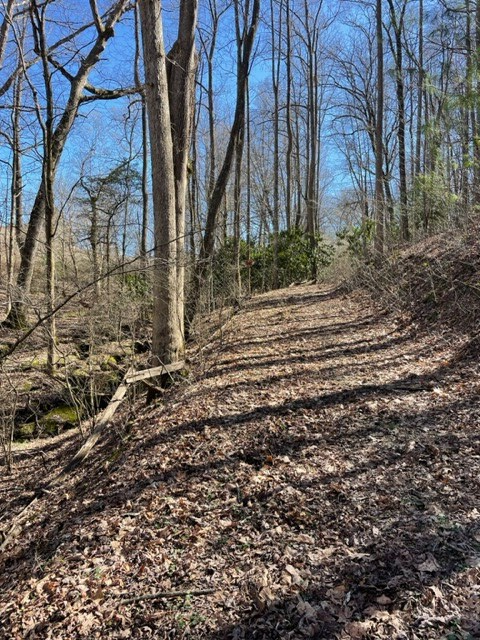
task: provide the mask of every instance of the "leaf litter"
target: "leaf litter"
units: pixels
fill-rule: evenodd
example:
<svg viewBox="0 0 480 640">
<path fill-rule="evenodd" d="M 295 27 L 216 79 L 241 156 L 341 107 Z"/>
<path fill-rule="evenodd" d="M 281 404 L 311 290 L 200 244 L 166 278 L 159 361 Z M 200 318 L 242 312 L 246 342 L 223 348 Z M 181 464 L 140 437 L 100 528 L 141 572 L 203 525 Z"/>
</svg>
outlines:
<svg viewBox="0 0 480 640">
<path fill-rule="evenodd" d="M 478 362 L 455 360 L 459 340 L 440 333 L 416 333 L 404 323 L 378 312 L 365 295 L 303 286 L 254 297 L 229 323 L 221 337 L 191 362 L 191 382 L 170 392 L 158 404 L 145 406 L 140 398 L 118 415 L 109 435 L 76 474 L 36 503 L 14 538 L 0 555 L 0 638 L 74 638 L 322 639 L 459 639 L 480 637 L 480 522 L 479 518 L 480 422 Z M 3 479 L 0 524 L 7 524 L 34 491 L 66 460 L 78 444 L 71 434 L 42 455 L 18 455 L 13 476 Z M 119 604 L 135 596 L 213 589 L 210 593 Z"/>
</svg>

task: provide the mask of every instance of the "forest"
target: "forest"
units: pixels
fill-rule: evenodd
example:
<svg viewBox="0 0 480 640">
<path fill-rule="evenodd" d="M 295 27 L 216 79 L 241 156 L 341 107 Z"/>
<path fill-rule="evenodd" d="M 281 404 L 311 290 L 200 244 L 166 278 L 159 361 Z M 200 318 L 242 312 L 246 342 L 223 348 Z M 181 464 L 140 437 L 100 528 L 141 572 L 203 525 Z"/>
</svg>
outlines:
<svg viewBox="0 0 480 640">
<path fill-rule="evenodd" d="M 394 640 L 469 640 L 480 637 L 480 23 L 480 0 L 0 0 L 0 640 L 126 638 Z"/>
</svg>

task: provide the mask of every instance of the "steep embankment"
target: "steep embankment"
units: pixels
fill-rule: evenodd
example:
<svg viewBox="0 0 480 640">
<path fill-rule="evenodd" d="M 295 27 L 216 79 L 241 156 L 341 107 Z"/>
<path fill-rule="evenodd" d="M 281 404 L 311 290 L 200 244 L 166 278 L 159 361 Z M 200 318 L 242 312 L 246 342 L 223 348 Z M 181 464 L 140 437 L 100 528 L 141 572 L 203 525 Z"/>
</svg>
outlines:
<svg viewBox="0 0 480 640">
<path fill-rule="evenodd" d="M 480 634 L 478 607 L 479 550 L 480 386 L 476 361 L 456 362 L 453 348 L 438 334 L 417 335 L 375 312 L 366 298 L 310 286 L 280 291 L 255 298 L 228 325 L 221 340 L 192 362 L 192 383 L 167 394 L 164 404 L 142 408 L 141 398 L 123 410 L 111 434 L 73 478 L 34 505 L 29 521 L 1 554 L 0 593 L 0 636 L 7 638 L 238 638 L 468 638 Z M 57 444 L 16 454 L 16 475 L 2 487 L 1 523 L 6 523 L 29 495 L 76 448 L 69 435 Z M 122 602 L 148 593 L 213 589 L 205 595 Z"/>
<path fill-rule="evenodd" d="M 381 297 L 387 306 L 407 311 L 413 321 L 423 328 L 430 329 L 434 326 L 440 328 L 477 336 L 476 353 L 480 353 L 478 338 L 480 334 L 480 221 L 469 226 L 468 231 L 462 232 L 445 232 L 423 240 L 391 254 L 380 269 L 376 268 L 360 274 L 362 285 L 366 281 L 377 297 Z"/>
</svg>

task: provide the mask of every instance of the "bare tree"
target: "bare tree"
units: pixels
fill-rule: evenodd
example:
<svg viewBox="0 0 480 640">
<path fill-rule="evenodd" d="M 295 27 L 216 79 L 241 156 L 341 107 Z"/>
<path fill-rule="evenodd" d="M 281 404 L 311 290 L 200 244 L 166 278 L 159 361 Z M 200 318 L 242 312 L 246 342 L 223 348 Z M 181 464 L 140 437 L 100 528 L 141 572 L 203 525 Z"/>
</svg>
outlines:
<svg viewBox="0 0 480 640">
<path fill-rule="evenodd" d="M 185 212 L 188 152 L 190 147 L 194 99 L 194 85 L 196 62 L 194 37 L 197 18 L 198 4 L 195 0 L 181 0 L 177 39 L 167 58 L 164 45 L 162 19 L 162 9 L 160 0 L 139 0 L 142 29 L 145 73 L 145 91 L 149 122 L 153 197 L 155 243 L 154 294 L 153 357 L 166 364 L 182 359 L 184 348 L 183 321 L 184 311 L 184 268 Z"/>
<path fill-rule="evenodd" d="M 406 124 L 405 93 L 403 59 L 403 35 L 407 0 L 402 0 L 398 13 L 393 0 L 388 0 L 390 19 L 390 23 L 393 30 L 393 38 L 389 36 L 390 46 L 393 54 L 395 65 L 395 77 L 398 117 L 398 136 L 399 155 L 398 159 L 399 169 L 400 197 L 400 230 L 401 238 L 406 242 L 409 238 L 408 200 L 407 185 L 406 152 Z"/>
<path fill-rule="evenodd" d="M 385 229 L 384 204 L 383 145 L 384 92 L 383 37 L 382 4 L 382 0 L 376 0 L 376 14 L 375 12 L 376 26 L 377 58 L 377 98 L 375 132 L 375 213 L 376 219 L 375 248 L 378 254 L 382 254 L 384 249 Z"/>
<path fill-rule="evenodd" d="M 239 137 L 244 129 L 245 117 L 246 92 L 255 35 L 258 26 L 260 9 L 260 0 L 253 0 L 253 5 L 250 13 L 250 0 L 246 0 L 244 9 L 245 25 L 250 14 L 248 28 L 246 25 L 241 38 L 239 60 L 237 68 L 236 106 L 234 118 L 222 166 L 214 187 L 208 206 L 206 225 L 197 271 L 197 290 L 199 290 L 209 260 L 213 254 L 216 224 L 230 174 Z M 235 4 L 239 5 L 239 0 L 235 0 Z"/>
<path fill-rule="evenodd" d="M 51 122 L 49 169 L 53 181 L 68 137 L 81 105 L 92 100 L 118 98 L 125 91 L 96 88 L 88 83 L 89 75 L 100 59 L 110 38 L 114 36 L 114 28 L 129 6 L 129 0 L 118 0 L 112 5 L 103 18 L 99 15 L 96 2 L 92 0 L 90 4 L 96 30 L 96 36 L 90 50 L 78 54 L 80 61 L 76 70 L 72 72 L 56 60 L 51 48 L 45 43 L 44 58 L 69 81 L 70 88 L 66 104 L 55 126 Z M 21 261 L 16 283 L 18 294 L 4 323 L 8 326 L 21 326 L 27 323 L 25 300 L 30 291 L 34 264 L 33 260 L 46 209 L 49 188 L 45 181 L 44 173 L 30 214 L 24 242 L 21 252 Z M 22 71 L 25 75 L 31 64 L 22 56 Z M 41 51 L 37 51 L 37 57 L 42 58 Z M 45 3 L 46 10 L 49 3 Z"/>
</svg>

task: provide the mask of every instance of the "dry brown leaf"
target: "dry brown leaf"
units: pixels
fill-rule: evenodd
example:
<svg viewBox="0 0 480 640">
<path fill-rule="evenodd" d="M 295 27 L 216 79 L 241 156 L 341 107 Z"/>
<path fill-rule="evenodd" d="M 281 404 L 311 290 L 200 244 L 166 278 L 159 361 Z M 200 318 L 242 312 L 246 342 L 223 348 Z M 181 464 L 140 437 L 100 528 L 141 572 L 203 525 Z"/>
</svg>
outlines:
<svg viewBox="0 0 480 640">
<path fill-rule="evenodd" d="M 426 572 L 431 573 L 436 572 L 441 568 L 432 554 L 428 554 L 424 562 L 417 565 L 417 569 L 422 572 Z"/>
</svg>

